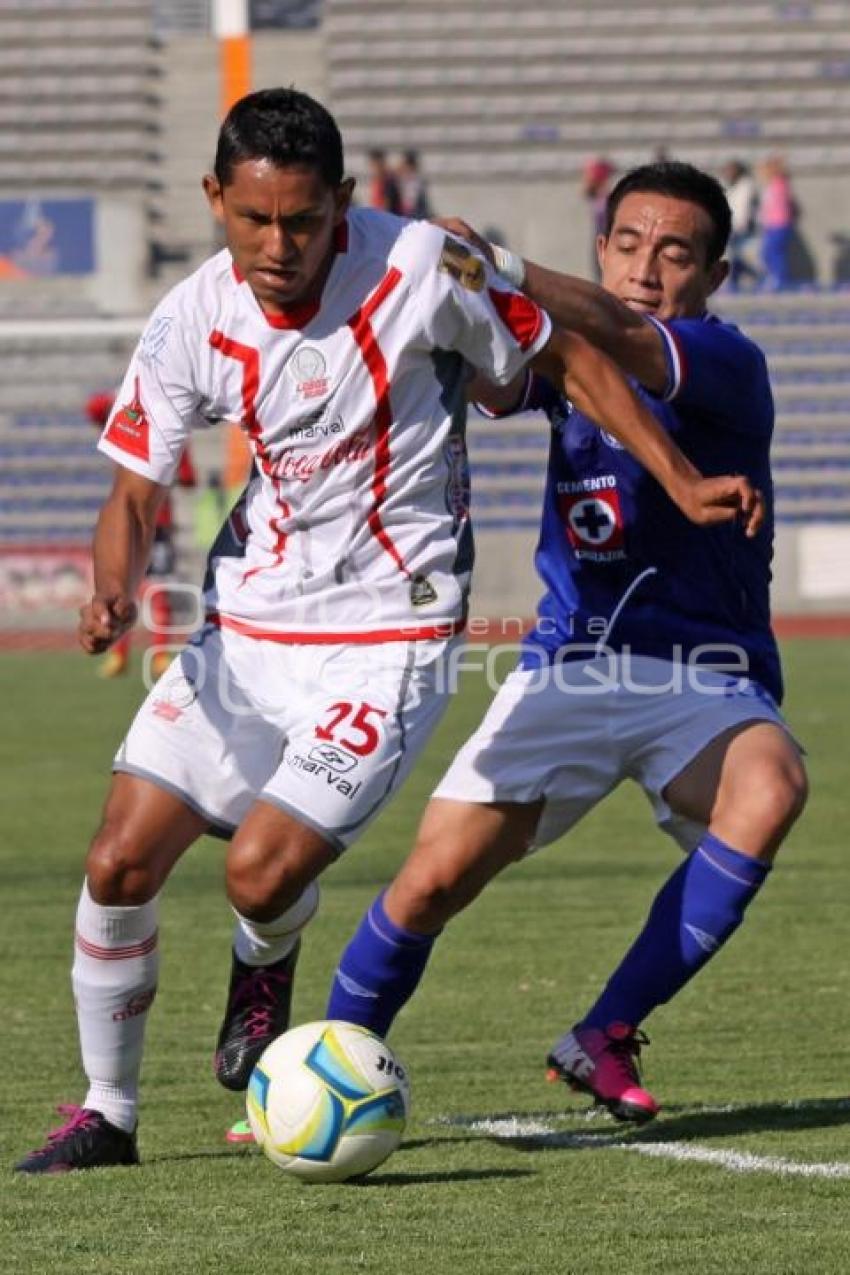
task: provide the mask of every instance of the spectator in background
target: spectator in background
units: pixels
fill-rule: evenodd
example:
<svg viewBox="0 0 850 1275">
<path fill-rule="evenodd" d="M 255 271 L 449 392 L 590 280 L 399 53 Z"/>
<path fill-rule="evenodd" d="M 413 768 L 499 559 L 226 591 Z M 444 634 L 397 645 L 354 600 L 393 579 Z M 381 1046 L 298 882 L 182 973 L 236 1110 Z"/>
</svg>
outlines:
<svg viewBox="0 0 850 1275">
<path fill-rule="evenodd" d="M 171 639 L 172 614 L 168 588 L 161 585 L 163 579 L 172 576 L 175 568 L 175 552 L 173 530 L 173 514 L 171 500 L 167 497 L 159 508 L 145 586 L 149 596 L 150 613 L 153 622 L 151 672 L 153 679 L 158 680 L 169 666 L 173 654 Z M 132 636 L 127 631 L 106 653 L 98 669 L 99 677 L 110 678 L 120 676 L 128 671 Z M 93 394 L 86 403 L 86 415 L 99 431 L 104 428 L 114 407 L 115 395 L 107 392 Z M 188 447 L 181 454 L 176 481 L 182 487 L 194 488 L 198 483 Z"/>
<path fill-rule="evenodd" d="M 400 198 L 400 208 L 402 215 L 409 218 L 426 220 L 432 217 L 433 213 L 425 180 L 420 170 L 418 152 L 414 150 L 407 150 L 403 154 L 396 172 Z"/>
<path fill-rule="evenodd" d="M 591 268 L 593 276 L 598 279 L 600 272 L 597 251 L 597 241 L 599 236 L 605 234 L 606 226 L 607 200 L 616 170 L 609 160 L 602 157 L 596 157 L 587 161 L 582 171 L 582 193 L 590 207 L 592 227 L 591 258 Z"/>
<path fill-rule="evenodd" d="M 739 160 L 733 159 L 726 163 L 721 170 L 721 178 L 725 194 L 731 210 L 731 230 L 728 249 L 728 256 L 730 264 L 729 287 L 731 291 L 738 291 L 742 277 L 749 277 L 754 280 L 758 278 L 758 271 L 746 258 L 744 250 L 756 232 L 757 188 L 750 169 Z"/>
<path fill-rule="evenodd" d="M 368 152 L 369 175 L 367 202 L 371 208 L 395 214 L 401 214 L 401 199 L 398 181 L 387 163 L 385 151 L 378 149 L 373 149 Z"/>
<path fill-rule="evenodd" d="M 761 231 L 761 254 L 764 271 L 764 287 L 770 291 L 780 291 L 791 285 L 790 252 L 798 210 L 793 194 L 789 175 L 784 160 L 780 155 L 769 156 L 761 165 L 759 174 L 762 185 L 758 211 L 758 220 Z"/>
</svg>

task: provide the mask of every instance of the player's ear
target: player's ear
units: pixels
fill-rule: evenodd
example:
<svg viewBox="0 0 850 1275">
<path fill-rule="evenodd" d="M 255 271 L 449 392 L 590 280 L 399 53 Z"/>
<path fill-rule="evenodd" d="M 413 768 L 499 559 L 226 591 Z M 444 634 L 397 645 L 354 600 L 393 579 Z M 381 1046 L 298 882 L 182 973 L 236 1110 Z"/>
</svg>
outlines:
<svg viewBox="0 0 850 1275">
<path fill-rule="evenodd" d="M 352 176 L 344 179 L 339 185 L 334 192 L 335 209 L 335 224 L 338 224 L 344 218 L 350 207 L 355 186 L 355 180 Z"/>
<path fill-rule="evenodd" d="M 711 295 L 716 292 L 728 276 L 730 268 L 729 261 L 725 259 L 721 259 L 709 265 L 708 272 L 709 290 L 707 295 Z"/>
<path fill-rule="evenodd" d="M 597 261 L 599 265 L 600 271 L 602 271 L 605 252 L 607 247 L 608 240 L 605 235 L 599 234 L 596 238 L 596 249 Z"/>
<path fill-rule="evenodd" d="M 202 178 L 202 186 L 210 208 L 215 218 L 223 222 L 222 187 L 217 178 L 213 174 L 209 173 Z"/>
</svg>

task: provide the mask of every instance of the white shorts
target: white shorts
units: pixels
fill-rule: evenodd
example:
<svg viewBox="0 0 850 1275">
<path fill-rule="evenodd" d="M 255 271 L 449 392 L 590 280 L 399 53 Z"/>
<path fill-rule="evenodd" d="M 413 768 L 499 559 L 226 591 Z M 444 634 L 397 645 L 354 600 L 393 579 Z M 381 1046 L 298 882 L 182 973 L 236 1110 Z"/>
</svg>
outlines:
<svg viewBox="0 0 850 1275">
<path fill-rule="evenodd" d="M 339 851 L 355 840 L 404 780 L 446 707 L 448 697 L 441 665 L 456 639 L 360 645 L 281 644 L 207 628 L 181 653 L 145 700 L 115 758 L 114 770 L 146 778 L 176 795 L 208 820 L 214 833 L 230 836 L 257 798 L 275 805 L 316 830 Z"/>
<path fill-rule="evenodd" d="M 787 729 L 773 700 L 759 685 L 722 674 L 656 659 L 632 656 L 626 670 L 619 664 L 615 672 L 609 657 L 514 670 L 500 689 L 478 730 L 461 749 L 433 795 L 439 798 L 476 803 L 509 802 L 529 803 L 542 798 L 546 801 L 534 838 L 534 847 L 545 845 L 563 835 L 624 779 L 636 780 L 650 799 L 659 826 L 689 851 L 700 841 L 705 828 L 672 812 L 662 796 L 664 789 L 714 738 L 731 728 L 748 722 L 768 721 Z"/>
</svg>

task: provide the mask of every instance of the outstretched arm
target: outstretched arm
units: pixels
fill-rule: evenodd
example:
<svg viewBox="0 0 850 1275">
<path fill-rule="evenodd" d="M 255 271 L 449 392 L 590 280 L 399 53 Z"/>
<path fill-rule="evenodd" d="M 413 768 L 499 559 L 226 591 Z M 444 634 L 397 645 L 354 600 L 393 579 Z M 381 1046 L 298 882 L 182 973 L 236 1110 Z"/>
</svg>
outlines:
<svg viewBox="0 0 850 1275">
<path fill-rule="evenodd" d="M 549 313 L 555 323 L 569 331 L 577 333 L 610 356 L 624 371 L 633 376 L 652 393 L 663 394 L 668 384 L 668 367 L 663 336 L 657 327 L 597 284 L 545 268 L 530 261 L 522 261 L 523 273 L 521 288 L 530 298 Z M 496 266 L 493 247 L 462 219 L 451 218 L 439 221 L 445 228 L 471 242 L 476 249 Z M 510 279 L 517 286 L 519 280 Z"/>
<path fill-rule="evenodd" d="M 134 599 L 147 567 L 158 510 L 167 492 L 166 488 L 123 467 L 117 466 L 112 489 L 100 513 L 93 541 L 94 594 L 88 603 L 81 607 L 77 636 L 86 653 L 95 654 L 104 651 L 136 622 L 137 609 Z"/>
<path fill-rule="evenodd" d="M 576 408 L 618 439 L 656 479 L 674 502 L 691 521 L 700 525 L 711 525 L 742 517 L 747 536 L 754 536 L 761 527 L 764 517 L 764 500 L 744 476 L 703 478 L 635 393 L 619 368 L 611 359 L 580 336 L 556 327 L 548 343 L 532 362 L 532 366 L 562 390 Z"/>
<path fill-rule="evenodd" d="M 591 282 L 550 270 L 531 262 L 525 262 L 525 279 L 522 290 L 550 314 L 554 321 L 562 327 L 579 334 L 610 356 L 624 371 L 633 376 L 652 393 L 663 394 L 667 388 L 669 374 L 664 339 L 658 328 L 601 287 Z"/>
</svg>

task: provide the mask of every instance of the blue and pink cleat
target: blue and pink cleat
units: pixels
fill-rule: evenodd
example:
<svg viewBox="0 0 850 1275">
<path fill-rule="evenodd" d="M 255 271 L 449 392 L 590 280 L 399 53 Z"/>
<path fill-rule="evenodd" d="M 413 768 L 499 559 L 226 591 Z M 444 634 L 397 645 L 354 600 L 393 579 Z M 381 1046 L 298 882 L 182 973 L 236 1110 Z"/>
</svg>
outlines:
<svg viewBox="0 0 850 1275">
<path fill-rule="evenodd" d="M 619 1120 L 637 1123 L 646 1123 L 655 1117 L 660 1108 L 653 1096 L 641 1085 L 638 1064 L 641 1046 L 649 1043 L 647 1036 L 625 1023 L 613 1023 L 604 1029 L 577 1026 L 557 1042 L 547 1058 L 547 1080 L 565 1082 L 572 1088 L 589 1094 Z"/>
</svg>

